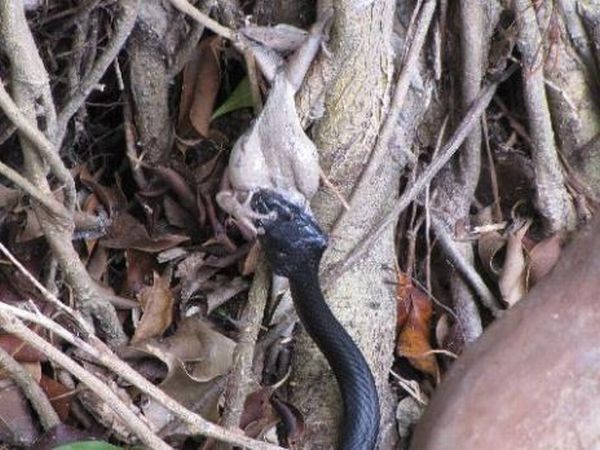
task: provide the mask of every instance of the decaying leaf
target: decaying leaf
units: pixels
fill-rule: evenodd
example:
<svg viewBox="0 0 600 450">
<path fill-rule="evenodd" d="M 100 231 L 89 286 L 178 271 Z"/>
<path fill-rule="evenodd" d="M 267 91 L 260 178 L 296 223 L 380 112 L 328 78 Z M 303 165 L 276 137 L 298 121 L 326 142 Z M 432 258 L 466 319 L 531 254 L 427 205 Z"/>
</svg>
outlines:
<svg viewBox="0 0 600 450">
<path fill-rule="evenodd" d="M 202 285 L 219 271 L 219 268 L 211 267 L 207 267 L 205 259 L 207 255 L 203 252 L 195 252 L 186 256 L 178 265 L 175 273 L 175 277 L 180 279 L 181 286 L 180 293 L 182 300 L 189 300 L 195 292 L 199 290 Z"/>
<path fill-rule="evenodd" d="M 90 174 L 86 167 L 83 167 L 80 173 L 80 181 L 92 192 L 92 196 L 88 196 L 84 205 L 85 210 L 89 212 L 93 212 L 92 205 L 96 205 L 98 201 L 101 203 L 111 217 L 115 215 L 120 211 L 124 211 L 127 205 L 127 199 L 117 182 L 114 186 L 104 186 L 97 181 L 97 177 Z"/>
<path fill-rule="evenodd" d="M 59 417 L 62 421 L 66 421 L 69 415 L 71 402 L 74 392 L 66 386 L 59 382 L 49 377 L 42 375 L 41 379 L 39 384 L 43 389 Z"/>
<path fill-rule="evenodd" d="M 145 227 L 131 215 L 127 213 L 120 213 L 114 220 L 110 229 L 107 237 L 100 240 L 101 245 L 108 248 L 119 249 L 134 249 L 150 253 L 157 253 L 176 246 L 188 240 L 188 236 L 167 233 L 151 237 Z"/>
<path fill-rule="evenodd" d="M 172 355 L 184 362 L 189 375 L 200 381 L 207 381 L 218 376 L 226 374 L 231 367 L 235 342 L 212 328 L 210 324 L 198 316 L 192 316 L 182 321 L 174 334 L 156 343 L 149 344 L 152 348 L 162 351 L 164 355 Z M 154 349 L 151 353 L 160 358 Z"/>
<path fill-rule="evenodd" d="M 159 341 L 155 340 L 134 346 L 137 350 L 152 355 L 165 363 L 169 373 L 160 385 L 161 389 L 184 405 L 202 413 L 209 420 L 218 420 L 217 402 L 224 386 L 221 376 L 229 372 L 232 364 L 235 342 L 216 331 L 198 315 L 183 320 L 174 335 Z M 160 429 L 170 422 L 171 416 L 163 406 L 151 399 L 147 399 L 142 406 L 145 415 L 156 429 Z"/>
<path fill-rule="evenodd" d="M 501 234 L 497 224 L 494 223 L 494 211 L 491 206 L 487 206 L 479 211 L 473 219 L 476 224 L 475 228 L 478 230 L 478 240 L 477 238 L 478 253 L 481 264 L 488 274 L 495 278 L 498 277 L 502 269 L 502 251 L 506 245 L 506 237 Z"/>
<path fill-rule="evenodd" d="M 132 343 L 137 343 L 157 336 L 161 336 L 167 328 L 171 325 L 173 318 L 173 310 L 174 298 L 169 286 L 169 281 L 154 272 L 154 281 L 152 286 L 145 287 L 140 293 L 138 297 L 143 313 L 142 317 L 138 325 L 132 338 Z"/>
<path fill-rule="evenodd" d="M 532 286 L 549 273 L 559 260 L 561 253 L 562 238 L 557 234 L 554 235 L 537 243 L 529 254 L 528 281 L 528 285 Z"/>
<path fill-rule="evenodd" d="M 219 91 L 221 80 L 221 72 L 219 58 L 220 47 L 222 46 L 222 39 L 216 35 L 209 38 L 202 40 L 198 46 L 195 54 L 183 71 L 183 82 L 179 108 L 178 131 L 179 136 L 188 136 L 192 128 L 200 135 L 204 137 L 208 136 L 210 122 L 215 100 Z"/>
<path fill-rule="evenodd" d="M 153 256 L 145 252 L 132 249 L 125 250 L 125 259 L 127 271 L 126 274 L 126 278 L 122 287 L 122 292 L 127 295 L 137 296 L 145 287 L 153 281 L 155 262 Z"/>
<path fill-rule="evenodd" d="M 20 388 L 11 379 L 0 379 L 0 397 L 2 400 L 0 403 L 0 442 L 21 447 L 29 448 L 38 437 L 37 419 L 27 401 Z"/>
<path fill-rule="evenodd" d="M 485 271 L 494 277 L 498 277 L 502 270 L 502 262 L 500 256 L 507 243 L 507 238 L 497 231 L 492 231 L 481 235 L 477 242 L 479 258 Z"/>
<path fill-rule="evenodd" d="M 526 262 L 523 248 L 522 241 L 532 221 L 527 221 L 514 231 L 509 233 L 506 248 L 506 254 L 503 267 L 498 282 L 503 301 L 510 307 L 517 303 L 523 297 L 526 292 Z"/>
<path fill-rule="evenodd" d="M 43 353 L 32 347 L 26 344 L 20 339 L 12 335 L 6 334 L 0 334 L 0 347 L 10 354 L 14 359 L 20 362 L 36 362 L 47 361 L 47 356 Z"/>
<path fill-rule="evenodd" d="M 432 349 L 430 344 L 432 307 L 430 300 L 424 293 L 413 285 L 409 277 L 402 273 L 398 273 L 397 298 L 397 309 L 398 313 L 397 322 L 398 334 L 396 348 L 396 355 L 407 358 L 412 365 L 419 370 L 432 376 L 437 380 L 439 376 L 439 369 L 435 355 L 429 353 Z"/>
</svg>

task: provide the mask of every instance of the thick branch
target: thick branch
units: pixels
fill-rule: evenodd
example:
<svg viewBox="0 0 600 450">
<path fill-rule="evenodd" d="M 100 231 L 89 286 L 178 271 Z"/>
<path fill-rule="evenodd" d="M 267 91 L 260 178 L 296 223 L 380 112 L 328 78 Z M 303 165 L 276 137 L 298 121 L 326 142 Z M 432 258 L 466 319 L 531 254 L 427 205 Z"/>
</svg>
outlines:
<svg viewBox="0 0 600 450">
<path fill-rule="evenodd" d="M 522 66 L 523 94 L 528 117 L 529 129 L 532 142 L 532 158 L 535 169 L 535 179 L 537 195 L 536 201 L 539 212 L 545 219 L 548 232 L 553 232 L 569 227 L 573 220 L 573 209 L 564 184 L 564 179 L 560 164 L 544 83 L 543 62 L 543 44 L 533 5 L 531 0 L 514 0 L 513 9 L 517 18 L 518 36 L 518 46 L 522 56 Z"/>
</svg>

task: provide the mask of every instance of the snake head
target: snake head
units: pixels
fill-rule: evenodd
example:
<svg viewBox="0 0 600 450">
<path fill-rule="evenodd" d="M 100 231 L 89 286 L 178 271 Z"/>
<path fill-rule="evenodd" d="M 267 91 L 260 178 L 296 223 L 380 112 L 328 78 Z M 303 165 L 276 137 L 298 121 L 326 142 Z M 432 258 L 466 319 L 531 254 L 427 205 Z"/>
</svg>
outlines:
<svg viewBox="0 0 600 450">
<path fill-rule="evenodd" d="M 274 272 L 278 275 L 289 277 L 294 275 L 298 271 L 304 271 L 308 269 L 318 268 L 319 262 L 327 244 L 327 238 L 309 212 L 287 200 L 281 194 L 268 190 L 259 190 L 252 196 L 251 207 L 260 216 L 255 220 L 255 224 L 259 230 L 259 239 L 264 249 L 268 260 Z"/>
</svg>

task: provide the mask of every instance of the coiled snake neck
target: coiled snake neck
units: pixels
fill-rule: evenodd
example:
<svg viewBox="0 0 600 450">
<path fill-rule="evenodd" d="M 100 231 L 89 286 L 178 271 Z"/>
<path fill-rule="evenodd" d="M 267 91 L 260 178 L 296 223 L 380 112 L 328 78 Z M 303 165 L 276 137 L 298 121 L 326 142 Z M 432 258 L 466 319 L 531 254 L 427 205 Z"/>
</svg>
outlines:
<svg viewBox="0 0 600 450">
<path fill-rule="evenodd" d="M 379 425 L 379 402 L 372 374 L 362 354 L 352 339 L 335 317 L 327 305 L 320 287 L 318 271 L 321 258 L 327 244 L 326 237 L 310 214 L 272 191 L 262 190 L 255 193 L 251 201 L 252 209 L 265 217 L 255 220 L 262 233 L 259 238 L 273 272 L 288 278 L 295 307 L 302 323 L 329 363 L 339 386 L 343 403 L 343 416 L 339 433 L 339 450 L 370 450 L 375 448 Z"/>
</svg>

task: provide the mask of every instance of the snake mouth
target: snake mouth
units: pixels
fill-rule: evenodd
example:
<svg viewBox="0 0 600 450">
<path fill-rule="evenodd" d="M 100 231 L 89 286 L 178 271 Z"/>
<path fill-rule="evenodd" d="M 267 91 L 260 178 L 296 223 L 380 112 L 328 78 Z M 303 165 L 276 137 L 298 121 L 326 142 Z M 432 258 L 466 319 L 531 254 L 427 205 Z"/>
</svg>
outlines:
<svg viewBox="0 0 600 450">
<path fill-rule="evenodd" d="M 298 267 L 311 261 L 318 261 L 327 245 L 327 238 L 310 213 L 278 193 L 268 190 L 260 190 L 255 192 L 251 200 L 250 205 L 256 216 L 254 223 L 259 231 L 259 238 L 274 271 L 279 274 L 286 276 L 292 266 Z"/>
</svg>

